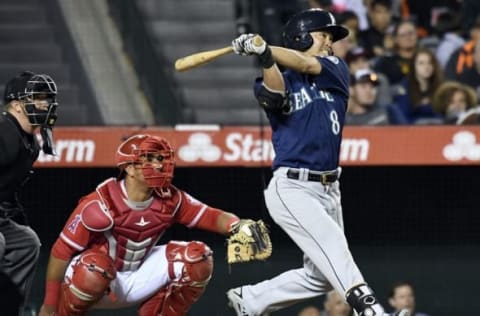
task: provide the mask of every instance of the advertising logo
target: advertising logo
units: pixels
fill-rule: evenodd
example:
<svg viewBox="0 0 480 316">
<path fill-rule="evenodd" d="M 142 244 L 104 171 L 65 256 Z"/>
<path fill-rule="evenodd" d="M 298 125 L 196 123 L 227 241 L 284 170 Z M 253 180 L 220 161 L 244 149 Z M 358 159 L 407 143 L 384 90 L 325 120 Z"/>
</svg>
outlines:
<svg viewBox="0 0 480 316">
<path fill-rule="evenodd" d="M 275 155 L 271 141 L 266 139 L 256 138 L 250 133 L 243 134 L 241 133 L 231 133 L 226 136 L 225 142 L 226 152 L 223 157 L 227 161 L 237 161 L 254 162 L 269 161 L 273 160 Z"/>
<path fill-rule="evenodd" d="M 220 148 L 213 144 L 211 138 L 208 134 L 202 133 L 193 133 L 188 139 L 188 144 L 183 146 L 179 148 L 178 152 L 178 156 L 183 160 L 187 162 L 193 162 L 198 160 L 202 160 L 208 162 L 213 162 L 219 160 L 221 156 L 221 152 Z"/>
<path fill-rule="evenodd" d="M 443 155 L 447 160 L 454 161 L 459 161 L 463 159 L 474 161 L 480 161 L 480 144 L 477 143 L 476 135 L 474 133 L 467 131 L 458 131 L 452 138 L 452 143 L 446 145 L 443 149 Z"/>
<path fill-rule="evenodd" d="M 72 162 L 77 163 L 88 162 L 92 162 L 94 158 L 95 150 L 95 141 L 88 139 L 84 140 L 66 139 L 60 139 L 55 142 L 55 149 L 56 155 L 54 156 L 44 154 L 41 150 L 38 160 L 39 163 L 50 162 Z"/>
<path fill-rule="evenodd" d="M 368 139 L 357 139 L 351 138 L 349 139 L 344 139 L 341 144 L 340 159 L 342 161 L 366 161 L 368 157 L 370 147 L 370 143 Z"/>
</svg>

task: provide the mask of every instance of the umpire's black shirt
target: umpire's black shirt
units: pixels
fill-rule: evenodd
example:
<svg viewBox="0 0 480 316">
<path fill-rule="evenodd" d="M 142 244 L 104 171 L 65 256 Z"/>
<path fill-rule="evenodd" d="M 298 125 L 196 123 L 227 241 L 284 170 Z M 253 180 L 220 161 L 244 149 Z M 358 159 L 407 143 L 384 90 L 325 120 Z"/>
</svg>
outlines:
<svg viewBox="0 0 480 316">
<path fill-rule="evenodd" d="M 40 148 L 37 140 L 35 136 L 27 133 L 22 129 L 19 123 L 14 116 L 7 112 L 0 113 L 0 203 L 10 202 L 16 205 L 16 193 L 23 183 L 27 180 L 32 168 L 33 164 L 38 157 Z"/>
</svg>

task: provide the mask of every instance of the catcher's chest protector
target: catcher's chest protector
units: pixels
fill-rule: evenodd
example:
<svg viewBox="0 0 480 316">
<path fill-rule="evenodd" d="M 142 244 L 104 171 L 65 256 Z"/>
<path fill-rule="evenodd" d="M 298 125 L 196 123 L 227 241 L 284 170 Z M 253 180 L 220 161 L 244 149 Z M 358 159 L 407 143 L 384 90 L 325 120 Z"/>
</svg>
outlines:
<svg viewBox="0 0 480 316">
<path fill-rule="evenodd" d="M 162 235 L 174 222 L 174 216 L 181 202 L 181 196 L 177 191 L 173 191 L 172 197 L 168 199 L 162 199 L 155 197 L 149 208 L 140 211 L 131 209 L 124 201 L 120 186 L 118 182 L 113 179 L 97 189 L 104 203 L 112 216 L 114 224 L 112 230 L 105 232 L 112 235 L 107 237 L 112 245 L 113 242 L 115 249 L 109 249 L 110 253 L 115 259 L 115 266 L 120 271 L 127 271 L 136 270 L 141 264 L 148 253 Z"/>
</svg>

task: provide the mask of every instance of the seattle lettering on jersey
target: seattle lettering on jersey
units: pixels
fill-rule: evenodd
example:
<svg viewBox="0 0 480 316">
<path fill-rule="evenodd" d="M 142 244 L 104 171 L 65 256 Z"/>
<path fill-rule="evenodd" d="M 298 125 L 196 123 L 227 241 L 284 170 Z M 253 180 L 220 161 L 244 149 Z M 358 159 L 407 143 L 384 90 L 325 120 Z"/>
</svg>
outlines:
<svg viewBox="0 0 480 316">
<path fill-rule="evenodd" d="M 290 104 L 292 107 L 292 111 L 297 111 L 302 109 L 310 103 L 318 99 L 322 99 L 328 102 L 334 102 L 334 98 L 333 98 L 332 94 L 327 91 L 317 89 L 316 85 L 312 84 L 308 89 L 305 87 L 301 88 L 298 92 L 290 93 Z"/>
</svg>

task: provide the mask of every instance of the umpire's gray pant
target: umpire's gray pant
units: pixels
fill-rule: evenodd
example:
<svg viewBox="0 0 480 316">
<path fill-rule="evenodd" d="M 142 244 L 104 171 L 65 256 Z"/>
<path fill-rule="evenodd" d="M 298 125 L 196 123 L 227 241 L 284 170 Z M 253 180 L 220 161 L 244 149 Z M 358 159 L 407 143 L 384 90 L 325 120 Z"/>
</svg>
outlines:
<svg viewBox="0 0 480 316">
<path fill-rule="evenodd" d="M 34 276 L 40 251 L 41 243 L 36 233 L 30 227 L 19 224 L 8 218 L 0 217 L 0 270 L 8 276 L 17 287 L 20 294 L 24 298 L 19 310 L 20 316 L 30 290 Z"/>
</svg>

